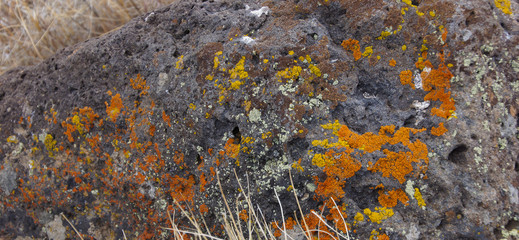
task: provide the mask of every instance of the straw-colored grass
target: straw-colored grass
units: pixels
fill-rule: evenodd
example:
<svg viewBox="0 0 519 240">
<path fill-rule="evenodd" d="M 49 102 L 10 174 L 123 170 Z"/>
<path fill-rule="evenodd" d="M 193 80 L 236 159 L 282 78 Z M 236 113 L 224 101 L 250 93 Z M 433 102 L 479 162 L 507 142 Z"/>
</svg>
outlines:
<svg viewBox="0 0 519 240">
<path fill-rule="evenodd" d="M 14 67 L 21 66 L 34 65 L 51 56 L 60 49 L 116 29 L 133 18 L 157 8 L 168 4 L 176 0 L 49 0 L 0 0 L 0 48 L 0 74 Z"/>
</svg>

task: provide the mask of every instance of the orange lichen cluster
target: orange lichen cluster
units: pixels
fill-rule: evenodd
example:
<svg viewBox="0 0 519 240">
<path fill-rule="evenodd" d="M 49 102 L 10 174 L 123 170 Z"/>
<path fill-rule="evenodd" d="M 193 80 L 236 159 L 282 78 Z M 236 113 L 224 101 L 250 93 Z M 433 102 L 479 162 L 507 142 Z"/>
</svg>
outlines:
<svg viewBox="0 0 519 240">
<path fill-rule="evenodd" d="M 424 100 L 429 100 L 434 101 L 438 100 L 441 101 L 441 105 L 432 109 L 430 114 L 445 118 L 452 117 L 456 109 L 455 105 L 454 100 L 451 96 L 451 92 L 446 90 L 450 89 L 450 80 L 453 76 L 452 74 L 445 64 L 442 63 L 437 69 L 432 69 L 428 72 L 429 71 L 424 71 L 420 74 L 423 80 L 423 89 L 429 92 L 424 98 Z M 427 59 L 426 63 L 430 63 Z"/>
<path fill-rule="evenodd" d="M 170 116 L 169 116 L 164 112 L 166 111 L 162 111 L 162 119 L 163 119 L 165 123 L 167 123 L 169 127 L 173 126 L 171 125 L 171 121 Z"/>
<path fill-rule="evenodd" d="M 396 60 L 395 60 L 392 58 L 389 62 L 389 66 L 395 67 L 396 65 Z"/>
<path fill-rule="evenodd" d="M 113 97 L 111 91 L 108 91 L 108 93 L 111 97 L 112 96 L 111 100 L 110 104 L 109 106 L 107 102 L 105 102 L 106 108 L 106 112 L 108 116 L 108 117 L 112 122 L 116 122 L 117 118 L 122 112 L 122 111 L 124 108 L 120 94 L 113 95 Z"/>
<path fill-rule="evenodd" d="M 149 86 L 147 86 L 146 81 L 146 80 L 142 78 L 140 74 L 137 74 L 136 78 L 130 78 L 130 82 L 133 89 L 137 90 L 141 90 L 140 94 L 139 92 L 139 97 L 148 93 L 147 90 L 149 90 Z"/>
<path fill-rule="evenodd" d="M 341 45 L 344 49 L 348 51 L 352 51 L 355 61 L 359 60 L 362 56 L 362 51 L 361 53 L 360 48 L 359 41 L 354 39 L 349 38 L 351 39 L 344 40 Z"/>
<path fill-rule="evenodd" d="M 432 127 L 431 130 L 431 134 L 436 136 L 440 136 L 447 132 L 448 131 L 447 128 L 444 127 L 444 123 L 442 122 L 440 122 L 438 127 Z"/>
<path fill-rule="evenodd" d="M 379 190 L 379 195 L 378 200 L 381 205 L 382 206 L 388 208 L 392 208 L 396 206 L 398 201 L 405 205 L 409 205 L 409 199 L 408 197 L 402 189 L 399 189 L 395 190 L 391 190 L 387 192 L 383 190 Z"/>
<path fill-rule="evenodd" d="M 175 175 L 166 170 L 174 167 L 185 168 L 184 155 L 181 151 L 176 151 L 175 154 L 163 153 L 162 148 L 170 148 L 173 143 L 171 138 L 162 142 L 150 142 L 162 125 L 152 124 L 151 119 L 169 121 L 169 117 L 162 111 L 155 115 L 153 109 L 155 105 L 146 95 L 143 99 L 148 105 L 137 102 L 125 104 L 120 94 L 113 94 L 110 90 L 111 102 L 106 104 L 106 114 L 99 114 L 89 107 L 79 108 L 61 123 L 64 130 L 64 137 L 46 134 L 44 141 L 34 137 L 34 153 L 41 149 L 46 149 L 50 157 L 55 158 L 58 164 L 44 166 L 38 162 L 33 161 L 33 175 L 21 178 L 18 189 L 8 198 L 0 200 L 0 204 L 8 207 L 23 203 L 24 208 L 36 209 L 38 205 L 58 206 L 74 206 L 78 215 L 90 214 L 86 209 L 92 209 L 98 217 L 110 217 L 113 221 L 126 222 L 136 230 L 140 239 L 147 239 L 155 237 L 163 231 L 154 227 L 167 221 L 167 217 L 164 212 L 155 210 L 153 198 L 160 197 L 170 202 L 174 199 L 183 205 L 194 204 L 196 188 L 194 184 L 200 183 L 200 190 L 213 179 L 205 179 L 205 174 L 195 175 L 188 173 Z M 142 78 L 138 77 L 131 84 L 138 90 L 144 91 L 148 88 Z M 113 121 L 122 120 L 127 124 L 107 126 L 103 126 L 103 118 Z M 80 199 L 91 195 L 96 198 L 96 202 L 85 202 Z M 142 190 L 143 185 L 153 185 L 153 193 Z M 54 122 L 55 112 L 51 110 L 52 117 L 46 118 L 50 123 Z M 136 133 L 147 128 L 149 135 Z M 208 213 L 207 206 L 200 209 Z"/>
<path fill-rule="evenodd" d="M 233 138 L 229 138 L 224 147 L 225 151 L 225 153 L 228 157 L 236 159 L 238 157 L 240 150 L 240 145 L 239 143 L 235 143 L 236 140 Z"/>
<path fill-rule="evenodd" d="M 410 85 L 414 90 L 415 88 L 412 78 L 412 72 L 409 70 L 405 70 L 400 73 L 400 80 L 402 85 Z"/>
</svg>

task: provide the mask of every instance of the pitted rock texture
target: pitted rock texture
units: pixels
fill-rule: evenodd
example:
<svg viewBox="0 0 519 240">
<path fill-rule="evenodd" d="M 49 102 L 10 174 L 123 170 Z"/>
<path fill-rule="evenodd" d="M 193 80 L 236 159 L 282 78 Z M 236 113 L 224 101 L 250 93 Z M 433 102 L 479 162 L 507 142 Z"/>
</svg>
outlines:
<svg viewBox="0 0 519 240">
<path fill-rule="evenodd" d="M 301 221 L 294 190 L 309 228 L 332 232 L 310 212 L 320 212 L 330 225 L 345 233 L 345 222 L 352 239 L 508 239 L 517 238 L 519 210 L 518 180 L 519 40 L 518 3 L 514 1 L 391 0 L 347 1 L 306 0 L 302 1 L 178 1 L 170 6 L 140 16 L 118 30 L 62 50 L 43 63 L 32 67 L 14 69 L 0 76 L 0 157 L 0 237 L 10 239 L 18 237 L 73 239 L 77 236 L 64 215 L 85 238 L 108 239 L 138 238 L 147 239 L 172 238 L 172 232 L 161 228 L 170 226 L 166 211 L 173 213 L 180 227 L 190 227 L 189 221 L 181 215 L 179 207 L 190 208 L 201 222 L 202 217 L 213 235 L 223 237 L 221 215 L 227 211 L 218 183 L 219 178 L 223 191 L 236 219 L 243 222 L 250 212 L 262 212 L 278 236 L 284 236 L 273 221 L 294 223 L 294 212 Z M 247 209 L 244 194 L 249 194 L 256 209 Z M 290 232 L 301 237 L 296 227 Z M 276 193 L 283 207 L 282 217 Z"/>
</svg>

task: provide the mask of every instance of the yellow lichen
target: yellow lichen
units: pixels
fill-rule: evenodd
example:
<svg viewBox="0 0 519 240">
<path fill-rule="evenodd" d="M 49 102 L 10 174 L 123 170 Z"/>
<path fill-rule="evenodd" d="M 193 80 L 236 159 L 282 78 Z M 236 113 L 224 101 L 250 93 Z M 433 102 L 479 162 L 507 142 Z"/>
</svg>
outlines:
<svg viewBox="0 0 519 240">
<path fill-rule="evenodd" d="M 512 14 L 511 8 L 511 4 L 510 0 L 494 0 L 494 2 L 497 8 L 501 10 L 503 13 L 508 14 Z"/>
<path fill-rule="evenodd" d="M 364 214 L 369 217 L 369 219 L 373 222 L 380 224 L 381 224 L 383 220 L 385 220 L 394 215 L 394 211 L 385 207 L 380 208 L 376 206 L 375 211 L 372 211 L 368 208 L 364 209 Z"/>
<path fill-rule="evenodd" d="M 184 57 L 182 54 L 178 59 L 175 64 L 175 68 L 178 69 L 183 69 L 184 67 L 183 59 Z"/>
<path fill-rule="evenodd" d="M 369 47 L 366 47 L 364 52 L 362 54 L 363 57 L 370 57 L 373 52 L 373 50 L 372 46 L 367 46 Z"/>
<path fill-rule="evenodd" d="M 246 72 L 244 67 L 245 63 L 245 57 L 243 56 L 240 60 L 235 66 L 234 68 L 230 69 L 229 68 L 230 78 L 233 79 L 243 79 L 248 77 L 248 73 Z"/>
<path fill-rule="evenodd" d="M 55 140 L 51 134 L 47 134 L 45 137 L 44 142 L 44 144 L 47 150 L 50 157 L 53 157 L 55 151 L 57 151 L 56 145 L 57 141 Z"/>
<path fill-rule="evenodd" d="M 12 135 L 7 138 L 7 142 L 12 143 L 16 143 L 14 144 L 18 143 L 18 140 L 16 136 Z"/>
<path fill-rule="evenodd" d="M 415 188 L 414 198 L 417 200 L 419 206 L 421 207 L 425 207 L 426 205 L 426 204 L 423 198 L 421 193 L 418 188 Z"/>
<path fill-rule="evenodd" d="M 354 217 L 354 219 L 356 222 L 360 222 L 364 221 L 364 215 L 361 213 L 359 212 L 358 211 Z"/>
<path fill-rule="evenodd" d="M 317 77 L 321 77 L 321 72 L 319 68 L 312 64 L 311 65 L 310 63 L 309 68 L 313 74 L 317 76 Z"/>
<path fill-rule="evenodd" d="M 290 68 L 286 68 L 285 70 L 279 71 L 276 74 L 277 77 L 281 78 L 290 79 L 294 79 L 294 80 L 298 78 L 302 71 L 302 68 L 299 66 L 294 66 Z"/>
</svg>

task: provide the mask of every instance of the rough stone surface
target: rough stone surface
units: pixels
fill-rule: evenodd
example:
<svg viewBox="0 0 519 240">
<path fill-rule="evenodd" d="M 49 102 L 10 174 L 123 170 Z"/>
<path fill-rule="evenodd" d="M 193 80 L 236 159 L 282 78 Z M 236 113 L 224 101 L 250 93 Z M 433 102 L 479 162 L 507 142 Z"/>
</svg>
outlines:
<svg viewBox="0 0 519 240">
<path fill-rule="evenodd" d="M 345 218 L 352 239 L 510 239 L 517 238 L 519 219 L 518 180 L 519 42 L 518 1 L 386 0 L 352 1 L 180 1 L 137 18 L 116 31 L 62 50 L 43 63 L 32 67 L 14 69 L 0 76 L 0 169 L 0 238 L 74 238 L 77 234 L 59 217 L 62 212 L 85 238 L 124 239 L 123 232 L 130 238 L 169 238 L 173 235 L 159 226 L 169 226 L 167 211 L 174 215 L 181 227 L 191 227 L 174 202 L 204 218 L 213 235 L 223 236 L 220 216 L 227 211 L 217 183 L 219 179 L 229 205 L 246 213 L 262 211 L 268 222 L 293 222 L 295 212 L 301 220 L 294 196 L 294 188 L 310 228 L 326 231 L 310 211 L 320 212 L 330 225 L 345 231 L 340 214 Z M 66 228 L 66 233 L 49 231 L 58 221 Z M 247 209 L 244 194 L 250 194 L 255 209 Z M 281 217 L 277 193 L 286 215 Z M 298 229 L 288 231 L 295 236 L 301 236 Z M 295 185 L 290 184 L 289 171 Z"/>
</svg>

